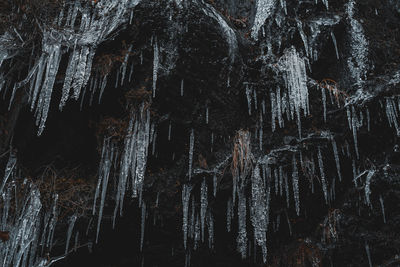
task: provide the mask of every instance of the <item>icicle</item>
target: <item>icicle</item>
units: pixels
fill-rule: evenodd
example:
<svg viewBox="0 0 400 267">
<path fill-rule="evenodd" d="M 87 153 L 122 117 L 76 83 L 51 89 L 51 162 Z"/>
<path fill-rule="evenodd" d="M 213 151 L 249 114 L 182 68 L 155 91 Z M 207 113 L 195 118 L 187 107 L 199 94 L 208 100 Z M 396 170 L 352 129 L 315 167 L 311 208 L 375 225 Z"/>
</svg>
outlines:
<svg viewBox="0 0 400 267">
<path fill-rule="evenodd" d="M 307 58 L 309 55 L 309 50 L 307 37 L 304 32 L 303 29 L 302 22 L 297 18 L 296 17 L 297 27 L 299 32 L 304 45 L 304 47 L 306 54 Z"/>
<path fill-rule="evenodd" d="M 79 237 L 79 231 L 77 231 L 75 235 L 74 247 L 73 251 L 76 252 L 78 247 Z"/>
<path fill-rule="evenodd" d="M 293 155 L 292 165 L 293 163 L 292 172 L 292 177 L 293 189 L 295 204 L 296 212 L 299 217 L 300 211 L 300 207 L 299 188 L 299 178 L 297 166 L 297 161 L 295 155 Z"/>
<path fill-rule="evenodd" d="M 287 11 L 286 0 L 280 0 L 280 4 L 282 8 L 284 11 L 285 15 L 287 15 Z"/>
<path fill-rule="evenodd" d="M 369 266 L 370 267 L 374 266 L 372 264 L 370 252 L 368 243 L 365 241 L 365 248 L 368 260 Z"/>
<path fill-rule="evenodd" d="M 231 224 L 233 217 L 233 207 L 232 200 L 233 199 L 229 198 L 227 203 L 226 218 L 226 224 L 227 232 L 230 232 L 231 230 Z"/>
<path fill-rule="evenodd" d="M 70 217 L 69 222 L 67 233 L 67 238 L 66 243 L 65 254 L 68 254 L 69 250 L 68 251 L 71 235 L 72 237 L 72 233 L 74 226 L 75 223 L 77 218 L 76 214 L 75 214 Z"/>
<path fill-rule="evenodd" d="M 131 44 L 128 49 L 128 50 L 125 55 L 124 60 L 121 67 L 122 69 L 122 74 L 121 81 L 120 85 L 122 86 L 124 82 L 126 73 L 127 66 L 129 58 L 130 52 L 131 54 L 132 46 Z"/>
<path fill-rule="evenodd" d="M 206 108 L 206 114 L 205 112 L 206 116 L 205 115 L 206 118 L 206 124 L 208 124 L 209 120 L 209 109 L 207 105 Z"/>
<path fill-rule="evenodd" d="M 400 128 L 397 120 L 398 114 L 396 108 L 396 106 L 394 102 L 391 98 L 387 97 L 386 100 L 386 113 L 389 124 L 392 128 L 392 124 L 395 128 L 397 133 L 397 136 L 400 136 Z"/>
<path fill-rule="evenodd" d="M 115 147 L 114 148 L 113 142 L 112 144 L 108 138 L 107 142 L 105 139 L 103 146 L 106 146 L 106 148 L 103 147 L 103 151 L 104 153 L 101 160 L 99 172 L 99 183 L 102 181 L 102 190 L 100 203 L 98 221 L 97 225 L 96 242 L 97 244 L 99 234 L 100 226 L 102 218 L 103 211 L 105 203 L 106 194 L 109 177 L 110 172 L 114 155 L 114 151 Z M 96 195 L 97 193 L 97 188 L 96 190 Z M 97 185 L 99 188 L 99 184 Z M 96 198 L 95 196 L 95 200 L 96 202 Z"/>
<path fill-rule="evenodd" d="M 201 238 L 204 243 L 204 233 L 205 219 L 206 213 L 208 206 L 208 189 L 207 184 L 205 180 L 205 178 L 203 178 L 203 181 L 201 187 L 201 207 L 200 211 L 201 227 Z"/>
<path fill-rule="evenodd" d="M 276 4 L 276 0 L 257 0 L 257 4 L 255 17 L 253 25 L 251 31 L 251 37 L 256 40 L 258 39 L 258 34 L 264 23 L 272 14 Z"/>
<path fill-rule="evenodd" d="M 185 184 L 183 185 L 182 196 L 183 215 L 183 224 L 184 242 L 184 246 L 185 250 L 187 246 L 187 239 L 188 221 L 188 211 L 189 207 L 190 193 L 192 189 L 192 186 L 190 185 Z"/>
<path fill-rule="evenodd" d="M 265 100 L 263 100 L 261 104 L 262 108 L 262 114 L 265 114 L 266 112 L 266 107 L 265 109 L 266 104 L 265 106 Z"/>
<path fill-rule="evenodd" d="M 290 197 L 289 193 L 289 189 L 288 178 L 286 172 L 284 172 L 283 175 L 284 176 L 285 188 L 286 196 L 287 208 L 289 208 L 290 204 L 289 197 Z"/>
<path fill-rule="evenodd" d="M 192 174 L 193 155 L 194 151 L 194 128 L 193 130 L 192 128 L 190 137 L 189 154 L 189 168 L 188 172 L 189 180 L 191 180 Z"/>
<path fill-rule="evenodd" d="M 155 42 L 154 46 L 154 50 L 153 67 L 153 84 L 152 89 L 153 87 L 153 98 L 155 97 L 156 87 L 157 80 L 158 76 L 159 60 L 159 49 L 157 43 L 158 42 Z"/>
<path fill-rule="evenodd" d="M 337 147 L 336 142 L 333 136 L 331 136 L 332 147 L 333 149 L 334 157 L 336 165 L 338 177 L 339 177 L 339 181 L 343 180 L 342 179 L 341 174 L 340 163 L 339 158 L 338 151 Z"/>
<path fill-rule="evenodd" d="M 354 142 L 355 150 L 357 158 L 357 159 L 359 158 L 358 143 L 357 136 L 358 122 L 357 115 L 355 111 L 354 106 L 352 106 L 352 129 Z"/>
<path fill-rule="evenodd" d="M 247 240 L 246 219 L 246 198 L 243 191 L 239 193 L 238 202 L 238 226 L 237 245 L 237 249 L 240 254 L 241 254 L 242 258 L 246 257 L 247 248 L 247 244 L 248 238 Z"/>
<path fill-rule="evenodd" d="M 271 117 L 272 115 L 271 122 L 272 132 L 274 132 L 276 127 L 276 118 L 278 114 L 277 115 L 276 101 L 275 92 L 272 91 L 274 90 L 270 90 L 271 106 Z"/>
<path fill-rule="evenodd" d="M 292 120 L 294 116 L 294 111 L 296 114 L 299 137 L 301 137 L 301 120 L 300 118 L 302 109 L 305 116 L 309 114 L 309 103 L 307 83 L 307 78 L 305 66 L 305 60 L 301 58 L 294 47 L 290 47 L 292 48 L 286 50 L 284 54 L 279 61 L 279 65 L 280 69 L 284 72 L 284 77 L 286 86 L 288 90 L 289 104 Z"/>
<path fill-rule="evenodd" d="M 140 247 L 140 251 L 143 251 L 144 233 L 145 229 L 146 210 L 146 204 L 143 200 L 141 207 L 141 230 Z"/>
<path fill-rule="evenodd" d="M 337 59 L 339 60 L 339 54 L 338 50 L 337 43 L 335 36 L 333 32 L 331 32 L 331 36 L 335 49 Z"/>
<path fill-rule="evenodd" d="M 214 173 L 213 178 L 213 193 L 214 197 L 216 197 L 217 189 L 217 177 L 216 173 Z"/>
<path fill-rule="evenodd" d="M 267 231 L 268 221 L 267 198 L 264 185 L 264 182 L 261 177 L 260 174 L 259 164 L 257 164 L 253 171 L 251 181 L 252 179 L 252 191 L 251 214 L 251 218 L 252 224 L 254 228 L 254 238 L 257 244 L 262 248 L 263 254 L 263 261 L 265 264 L 267 257 L 266 234 Z"/>
<path fill-rule="evenodd" d="M 277 87 L 276 92 L 276 111 L 278 118 L 278 120 L 280 128 L 282 128 L 284 127 L 284 123 L 282 115 L 283 112 L 281 106 L 281 100 L 280 89 L 281 88 Z"/>
<path fill-rule="evenodd" d="M 130 84 L 131 81 L 134 69 L 134 63 L 132 63 L 130 69 L 129 78 L 128 76 L 128 81 Z"/>
<path fill-rule="evenodd" d="M 252 101 L 251 94 L 251 90 L 248 85 L 247 83 L 246 86 L 246 94 L 248 106 L 248 114 L 251 115 L 251 107 Z"/>
<path fill-rule="evenodd" d="M 168 130 L 168 141 L 172 140 L 171 139 L 171 133 L 172 125 L 170 120 Z"/>
<path fill-rule="evenodd" d="M 327 204 L 328 201 L 328 196 L 327 185 L 325 177 L 324 168 L 323 162 L 322 155 L 320 147 L 318 147 L 318 162 L 320 171 L 322 187 L 324 195 L 324 197 Z"/>
<path fill-rule="evenodd" d="M 365 197 L 367 205 L 371 206 L 370 197 L 371 192 L 370 188 L 370 184 L 371 180 L 375 173 L 375 171 L 373 170 L 369 170 L 365 182 L 365 188 L 364 186 L 365 192 Z"/>
<path fill-rule="evenodd" d="M 0 190 L 0 196 L 2 193 L 4 188 L 16 165 L 17 160 L 16 153 L 12 150 L 10 153 L 9 157 L 4 173 L 4 175 L 2 183 Z"/>
<path fill-rule="evenodd" d="M 213 249 L 214 241 L 214 220 L 211 212 L 209 212 L 207 218 L 208 235 L 209 237 L 209 248 L 212 249 Z"/>
<path fill-rule="evenodd" d="M 185 95 L 184 94 L 184 81 L 182 78 L 180 88 L 181 96 Z"/>
<path fill-rule="evenodd" d="M 195 225 L 194 242 L 194 250 L 196 250 L 197 249 L 198 243 L 200 240 L 200 234 L 201 236 L 200 227 L 200 220 L 198 215 L 197 213 Z"/>
<path fill-rule="evenodd" d="M 354 84 L 360 89 L 364 79 L 365 79 L 368 69 L 368 42 L 365 36 L 363 28 L 360 22 L 359 22 L 354 18 L 355 8 L 355 0 L 350 0 L 346 6 L 346 13 L 348 17 L 349 21 L 350 29 L 350 51 L 351 57 L 347 59 L 347 64 L 350 71 L 350 74 L 354 81 Z"/>
<path fill-rule="evenodd" d="M 380 201 L 382 213 L 384 223 L 386 224 L 386 220 L 384 206 L 384 201 L 382 197 L 382 195 L 380 195 L 379 199 Z"/>
<path fill-rule="evenodd" d="M 367 129 L 369 133 L 370 131 L 370 115 L 369 110 L 370 109 L 366 108 L 367 120 Z"/>
<path fill-rule="evenodd" d="M 322 96 L 323 110 L 323 117 L 325 124 L 326 122 L 326 115 L 327 111 L 326 102 L 326 94 L 325 89 L 324 87 L 320 87 L 321 89 Z"/>
</svg>

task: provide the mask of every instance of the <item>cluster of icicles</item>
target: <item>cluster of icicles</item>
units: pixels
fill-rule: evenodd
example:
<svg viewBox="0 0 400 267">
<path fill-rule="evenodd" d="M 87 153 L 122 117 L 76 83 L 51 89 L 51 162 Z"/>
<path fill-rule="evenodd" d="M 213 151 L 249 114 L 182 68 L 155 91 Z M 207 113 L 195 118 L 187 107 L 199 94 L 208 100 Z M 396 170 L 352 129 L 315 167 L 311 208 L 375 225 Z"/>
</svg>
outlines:
<svg viewBox="0 0 400 267">
<path fill-rule="evenodd" d="M 209 198 L 217 195 L 217 176 L 223 167 L 231 164 L 233 183 L 232 196 L 227 203 L 226 221 L 227 231 L 232 231 L 232 220 L 237 216 L 237 249 L 243 258 L 256 250 L 254 244 L 262 248 L 263 262 L 267 261 L 267 235 L 270 224 L 276 232 L 281 223 L 280 214 L 274 222 L 270 217 L 270 205 L 273 196 L 285 198 L 289 208 L 292 196 L 296 213 L 301 213 L 299 177 L 319 177 L 324 198 L 327 203 L 335 199 L 335 184 L 342 179 L 340 164 L 341 156 L 353 160 L 354 183 L 363 183 L 365 190 L 365 202 L 370 205 L 370 183 L 377 170 L 360 171 L 351 155 L 347 140 L 342 147 L 337 146 L 333 133 L 323 131 L 318 137 L 330 144 L 337 173 L 328 178 L 324 170 L 324 155 L 322 147 L 318 147 L 306 154 L 298 147 L 286 146 L 271 151 L 266 155 L 257 156 L 252 150 L 252 138 L 249 132 L 238 131 L 233 146 L 233 153 L 212 170 L 212 182 L 205 178 L 201 179 L 199 205 L 196 201 L 192 176 L 200 174 L 203 170 L 193 170 L 193 163 L 195 143 L 195 133 L 192 129 L 189 140 L 188 171 L 188 181 L 182 188 L 183 226 L 183 245 L 189 251 L 189 242 L 196 250 L 206 239 L 206 228 L 208 232 L 208 245 L 212 250 L 214 243 L 214 218 Z M 91 75 L 91 67 L 96 48 L 108 35 L 122 23 L 132 19 L 132 13 L 128 14 L 128 10 L 138 4 L 137 0 L 118 1 L 104 0 L 98 2 L 97 8 L 91 9 L 82 6 L 77 2 L 64 8 L 54 22 L 58 27 L 69 30 L 57 31 L 55 27 L 43 29 L 42 54 L 33 65 L 26 79 L 14 86 L 13 91 L 29 83 L 30 106 L 35 112 L 40 135 L 44 129 L 53 89 L 61 58 L 66 51 L 71 50 L 59 105 L 61 110 L 70 97 L 78 99 L 82 90 L 88 89 L 93 93 L 99 90 L 99 100 L 107 84 L 107 76 Z M 64 256 L 50 260 L 39 257 L 39 249 L 53 246 L 53 236 L 57 221 L 57 195 L 53 195 L 53 204 L 47 212 L 43 210 L 38 189 L 28 181 L 21 184 L 16 183 L 16 157 L 11 154 L 0 189 L 2 203 L 1 230 L 10 231 L 10 241 L 0 243 L 1 266 L 47 266 Z M 153 142 L 153 152 L 156 137 L 155 124 L 150 123 L 150 109 L 144 102 L 137 110 L 132 111 L 122 150 L 112 137 L 105 137 L 99 167 L 99 175 L 93 203 L 93 215 L 98 214 L 96 240 L 98 239 L 110 177 L 113 173 L 117 177 L 113 225 L 118 213 L 122 215 L 124 198 L 130 188 L 133 197 L 138 197 L 142 212 L 141 249 L 143 246 L 146 204 L 142 199 L 143 187 L 149 144 Z M 276 64 L 284 79 L 285 87 L 270 89 L 272 131 L 276 131 L 276 125 L 283 129 L 286 120 L 296 120 L 300 142 L 316 136 L 301 137 L 301 116 L 310 115 L 309 96 L 309 79 L 306 72 L 308 58 L 303 58 L 295 48 L 288 48 Z M 361 86 L 367 70 L 368 45 L 360 23 L 354 19 L 354 1 L 350 0 L 346 10 L 350 27 L 351 55 L 347 63 L 355 85 Z M 349 127 L 353 135 L 355 153 L 358 160 L 357 131 L 365 125 L 370 129 L 369 108 L 357 110 L 357 103 L 368 97 L 359 90 L 360 94 L 345 103 Z M 248 85 L 246 91 L 250 116 L 252 107 L 259 110 L 260 123 L 253 139 L 258 139 L 261 151 L 263 136 L 263 117 L 266 113 L 264 100 L 258 107 L 256 91 Z M 276 0 L 259 0 L 252 35 L 255 39 L 276 4 Z M 212 7 L 207 4 L 206 13 L 220 24 L 229 44 L 232 60 L 237 46 L 235 33 Z M 389 124 L 394 127 L 399 135 L 398 115 L 400 111 L 400 98 L 388 97 L 384 106 Z M 296 22 L 307 55 L 313 61 L 317 58 L 312 42 L 316 36 L 305 36 L 301 21 Z M 320 86 L 325 122 L 327 114 L 327 90 L 333 105 L 337 95 L 337 88 Z M 158 43 L 154 40 L 153 95 L 155 95 L 160 56 Z M 69 252 L 69 244 L 77 218 L 74 214 L 69 221 L 65 253 Z M 116 80 L 116 86 L 125 81 L 128 59 L 127 53 Z M 338 22 L 334 19 L 330 21 L 315 21 L 313 26 L 317 35 L 320 25 L 332 25 Z M 279 163 L 280 155 L 289 153 L 292 159 L 290 163 Z M 0 45 L 0 66 L 7 57 L 8 50 L 2 50 Z M 254 243 L 248 236 L 248 218 L 250 218 Z M 338 59 L 339 55 L 335 37 L 331 34 Z M 314 178 L 309 178 L 310 188 L 314 193 Z M 0 38 L 0 44 L 9 41 L 8 35 Z M 280 0 L 281 8 L 286 9 L 285 0 Z M 290 221 L 286 212 L 288 228 L 291 233 Z M 190 265 L 190 251 L 185 262 Z M 21 190 L 25 193 L 20 196 L 14 193 Z M 323 0 L 324 4 L 328 10 L 328 0 Z M 75 235 L 76 245 L 79 238 L 77 231 Z M 380 199 L 384 217 L 383 199 Z M 75 23 L 79 15 L 80 26 Z M 183 79 L 180 90 L 183 96 Z M 133 68 L 128 76 L 130 81 Z"/>
<path fill-rule="evenodd" d="M 133 14 L 128 12 L 139 3 L 139 0 L 124 0 L 120 1 L 110 0 L 101 0 L 93 6 L 88 3 L 84 4 L 79 1 L 75 1 L 62 8 L 52 25 L 43 25 L 42 54 L 36 59 L 27 76 L 24 80 L 14 85 L 11 100 L 12 102 L 16 89 L 29 84 L 29 94 L 31 109 L 35 111 L 36 120 L 39 135 L 44 131 L 54 86 L 63 54 L 70 52 L 68 64 L 65 73 L 65 77 L 62 89 L 62 96 L 58 108 L 63 108 L 70 97 L 77 100 L 81 94 L 81 90 L 86 89 L 91 75 L 93 60 L 98 45 L 105 40 L 108 35 L 123 23 L 132 18 Z M 97 80 L 91 82 L 92 98 L 95 90 L 100 89 L 100 99 L 107 82 L 107 75 L 105 75 L 98 84 Z M 8 55 L 8 49 L 0 49 L 0 65 Z M 0 47 L 6 47 L 7 36 L 1 36 Z M 122 67 L 124 73 L 126 70 L 126 59 Z"/>
<path fill-rule="evenodd" d="M 69 217 L 66 241 L 65 253 L 59 257 L 47 258 L 43 252 L 46 247 L 50 252 L 54 244 L 53 238 L 58 220 L 58 196 L 55 192 L 52 197 L 52 204 L 46 211 L 41 202 L 40 192 L 36 185 L 26 178 L 22 183 L 17 168 L 17 161 L 15 153 L 11 152 L 0 189 L 1 221 L 1 231 L 8 232 L 9 241 L 0 243 L 0 266 L 16 266 L 41 267 L 48 266 L 65 257 L 72 251 L 80 247 L 79 231 L 75 231 L 75 243 L 71 251 L 70 245 L 74 230 L 74 226 L 79 216 L 75 214 Z M 154 124 L 150 125 L 150 113 L 148 105 L 144 103 L 137 109 L 131 112 L 131 117 L 124 142 L 124 147 L 121 153 L 115 141 L 110 137 L 105 137 L 103 145 L 100 165 L 98 182 L 94 196 L 93 215 L 98 211 L 96 243 L 98 239 L 110 176 L 113 172 L 118 180 L 115 199 L 116 203 L 113 220 L 113 226 L 118 212 L 122 215 L 123 202 L 126 191 L 131 187 L 133 197 L 139 197 L 139 202 L 142 209 L 142 228 L 141 247 L 143 246 L 146 205 L 142 199 L 143 184 L 146 167 L 148 149 L 150 141 L 154 136 Z M 91 220 L 86 231 L 87 236 L 91 225 Z M 91 246 L 91 242 L 86 245 Z"/>
<path fill-rule="evenodd" d="M 0 201 L 1 209 L 1 226 L 0 230 L 8 234 L 8 241 L 0 243 L 0 266 L 26 266 L 43 267 L 48 266 L 65 257 L 48 258 L 38 256 L 43 254 L 44 247 L 51 249 L 53 245 L 54 231 L 58 220 L 57 193 L 52 196 L 51 205 L 46 211 L 41 202 L 40 192 L 36 185 L 26 178 L 21 183 L 16 165 L 17 161 L 15 154 L 11 152 L 5 171 L 0 191 L 1 197 Z M 69 241 L 71 232 L 68 232 L 68 239 Z M 68 243 L 66 250 L 68 250 Z"/>
</svg>

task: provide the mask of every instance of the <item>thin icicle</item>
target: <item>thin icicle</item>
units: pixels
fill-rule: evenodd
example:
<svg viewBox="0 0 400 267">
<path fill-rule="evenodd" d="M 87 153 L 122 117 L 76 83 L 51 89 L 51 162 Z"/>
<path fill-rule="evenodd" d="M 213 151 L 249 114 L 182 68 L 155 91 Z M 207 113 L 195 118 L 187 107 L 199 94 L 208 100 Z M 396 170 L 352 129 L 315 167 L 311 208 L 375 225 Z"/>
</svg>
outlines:
<svg viewBox="0 0 400 267">
<path fill-rule="evenodd" d="M 295 204 L 296 212 L 299 217 L 300 214 L 300 206 L 299 187 L 299 177 L 297 165 L 297 161 L 295 155 L 293 155 L 292 166 L 292 177 L 293 189 Z"/>
<path fill-rule="evenodd" d="M 380 195 L 379 199 L 380 201 L 382 214 L 384 223 L 386 224 L 386 219 L 385 215 L 384 202 L 382 195 Z"/>
<path fill-rule="evenodd" d="M 252 90 L 250 89 L 248 84 L 246 84 L 246 95 L 248 106 L 248 113 L 250 116 L 252 112 L 251 111 L 252 100 L 251 93 Z"/>
<path fill-rule="evenodd" d="M 336 38 L 333 32 L 331 32 L 331 36 L 335 49 L 337 59 L 339 60 L 339 54 L 337 44 Z"/>
<path fill-rule="evenodd" d="M 369 267 L 372 267 L 373 266 L 372 263 L 370 252 L 368 243 L 365 241 L 365 248 L 366 252 L 369 265 Z"/>
<path fill-rule="evenodd" d="M 66 246 L 65 250 L 65 254 L 67 254 L 69 252 L 68 248 L 69 250 L 70 237 L 71 239 L 73 229 L 77 218 L 77 215 L 75 214 L 70 217 L 69 222 L 67 233 Z"/>
<path fill-rule="evenodd" d="M 186 250 L 187 246 L 187 241 L 188 221 L 188 211 L 189 207 L 190 193 L 192 189 L 192 186 L 190 185 L 184 184 L 183 187 L 182 192 L 182 196 L 183 216 L 183 231 L 184 247 Z"/>
<path fill-rule="evenodd" d="M 156 41 L 154 44 L 154 48 L 153 65 L 153 83 L 152 87 L 153 91 L 153 97 L 155 97 L 156 89 L 157 80 L 158 76 L 159 62 L 159 49 Z"/>
<path fill-rule="evenodd" d="M 337 170 L 338 177 L 340 182 L 342 180 L 340 164 L 339 156 L 337 147 L 336 142 L 333 136 L 331 136 L 331 140 L 334 156 L 335 161 Z"/>
<path fill-rule="evenodd" d="M 328 194 L 327 185 L 325 177 L 323 161 L 322 155 L 320 147 L 318 147 L 318 162 L 320 171 L 322 187 L 324 195 L 325 201 L 327 204 L 328 200 Z"/>
<path fill-rule="evenodd" d="M 189 180 L 191 180 L 192 174 L 193 157 L 194 149 L 194 129 L 192 129 L 191 132 L 190 136 L 189 153 L 189 168 L 188 172 Z"/>
<path fill-rule="evenodd" d="M 182 97 L 184 94 L 184 81 L 182 78 L 180 86 L 180 91 Z"/>
<path fill-rule="evenodd" d="M 203 181 L 201 187 L 201 204 L 200 211 L 201 229 L 201 238 L 204 243 L 204 230 L 206 213 L 208 206 L 208 189 L 207 184 L 205 178 L 203 178 Z"/>
<path fill-rule="evenodd" d="M 231 198 L 227 201 L 226 218 L 226 224 L 227 232 L 230 232 L 231 230 L 231 224 L 233 217 L 233 207 L 232 200 Z"/>
<path fill-rule="evenodd" d="M 365 181 L 365 185 L 364 189 L 365 193 L 365 197 L 367 205 L 371 206 L 370 197 L 371 192 L 370 187 L 370 183 L 375 173 L 375 170 L 369 170 Z"/>
<path fill-rule="evenodd" d="M 327 107 L 326 105 L 326 95 L 325 88 L 321 86 L 320 88 L 321 88 L 322 97 L 323 109 L 323 117 L 325 124 L 326 122 Z"/>
</svg>

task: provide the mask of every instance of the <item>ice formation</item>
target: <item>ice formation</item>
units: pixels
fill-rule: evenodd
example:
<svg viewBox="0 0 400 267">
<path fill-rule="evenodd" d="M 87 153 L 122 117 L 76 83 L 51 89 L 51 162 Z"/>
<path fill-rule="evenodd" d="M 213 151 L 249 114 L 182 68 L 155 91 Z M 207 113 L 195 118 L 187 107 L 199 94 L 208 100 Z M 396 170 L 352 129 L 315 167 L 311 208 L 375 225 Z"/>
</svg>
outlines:
<svg viewBox="0 0 400 267">
<path fill-rule="evenodd" d="M 346 12 L 350 25 L 350 56 L 347 60 L 347 64 L 354 84 L 359 88 L 360 88 L 364 80 L 365 80 L 368 69 L 368 42 L 366 37 L 361 23 L 357 20 L 354 17 L 356 10 L 355 6 L 356 4 L 354 0 L 350 0 L 346 6 Z"/>
<path fill-rule="evenodd" d="M 281 70 L 284 74 L 284 78 L 287 89 L 288 100 L 288 107 L 290 111 L 290 117 L 293 121 L 295 114 L 296 117 L 299 135 L 301 138 L 301 111 L 305 116 L 309 115 L 309 103 L 307 81 L 307 77 L 305 65 L 305 60 L 302 58 L 300 56 L 294 47 L 285 50 L 284 55 L 280 58 L 279 62 L 279 66 Z M 272 111 L 276 114 L 278 111 Z M 283 96 L 283 101 L 285 98 Z"/>
<path fill-rule="evenodd" d="M 264 24 L 266 20 L 270 17 L 276 5 L 276 0 L 257 0 L 256 13 L 255 17 L 251 31 L 251 35 L 256 41 L 258 38 L 259 31 Z"/>
<path fill-rule="evenodd" d="M 62 96 L 58 107 L 62 109 L 70 96 L 71 89 L 73 89 L 72 98 L 78 99 L 81 93 L 81 89 L 87 85 L 90 77 L 93 60 L 97 46 L 106 39 L 109 34 L 125 21 L 127 10 L 138 4 L 139 0 L 124 0 L 120 1 L 110 0 L 101 0 L 92 8 L 78 2 L 74 2 L 67 6 L 67 16 L 64 17 L 64 7 L 60 12 L 56 25 L 50 25 L 43 30 L 42 47 L 42 54 L 38 59 L 24 80 L 16 84 L 17 88 L 29 83 L 31 109 L 35 110 L 36 122 L 39 128 L 38 135 L 43 132 L 49 109 L 54 85 L 59 68 L 62 55 L 65 48 L 71 49 L 69 60 L 65 74 L 64 82 L 62 90 Z M 80 26 L 76 23 L 78 15 L 80 18 Z M 62 30 L 57 29 L 62 26 Z"/>
</svg>

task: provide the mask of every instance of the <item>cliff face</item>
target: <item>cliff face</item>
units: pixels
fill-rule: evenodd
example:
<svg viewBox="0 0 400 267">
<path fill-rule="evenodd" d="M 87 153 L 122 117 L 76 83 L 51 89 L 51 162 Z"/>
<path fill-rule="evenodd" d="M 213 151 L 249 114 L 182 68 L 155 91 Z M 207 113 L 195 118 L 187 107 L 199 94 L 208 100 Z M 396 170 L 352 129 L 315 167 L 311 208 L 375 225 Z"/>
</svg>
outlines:
<svg viewBox="0 0 400 267">
<path fill-rule="evenodd" d="M 0 262 L 5 266 L 170 266 L 396 266 L 400 264 L 399 238 L 400 208 L 399 88 L 400 78 L 400 6 L 397 1 L 332 1 L 326 0 L 304 1 L 277 0 L 189 1 L 104 0 L 94 1 L 10 1 L 0 5 L 0 160 L 4 171 L 1 186 L 1 234 L 10 238 L 0 244 Z"/>
</svg>

